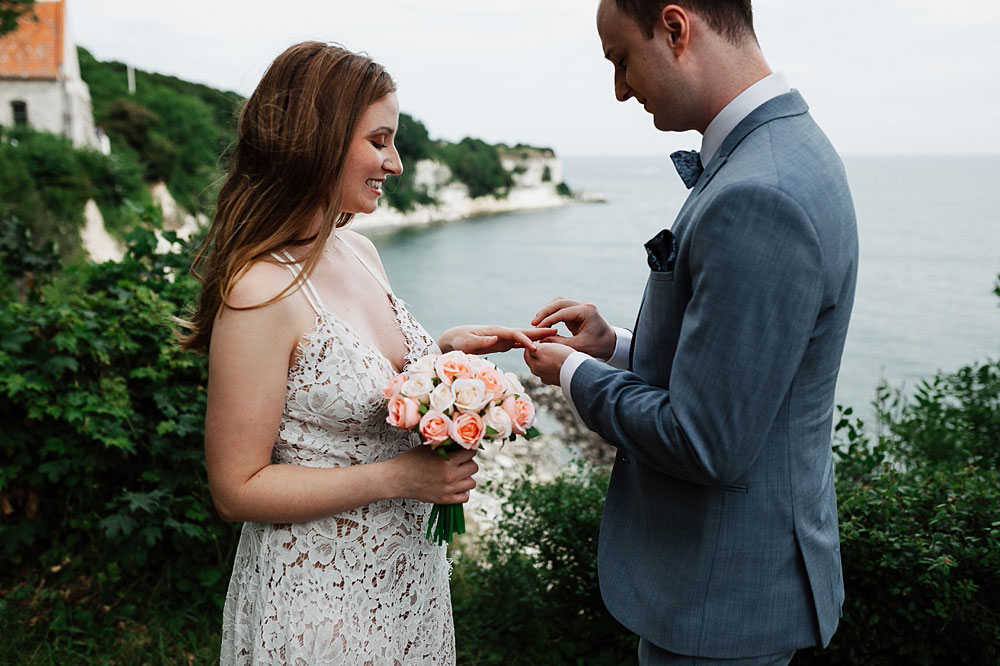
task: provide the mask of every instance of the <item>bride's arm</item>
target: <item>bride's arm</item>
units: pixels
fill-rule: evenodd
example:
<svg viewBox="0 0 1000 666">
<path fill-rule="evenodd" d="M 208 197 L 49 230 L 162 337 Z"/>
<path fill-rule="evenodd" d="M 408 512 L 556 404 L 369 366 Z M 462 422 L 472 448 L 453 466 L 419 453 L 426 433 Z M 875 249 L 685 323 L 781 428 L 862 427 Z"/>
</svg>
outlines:
<svg viewBox="0 0 1000 666">
<path fill-rule="evenodd" d="M 458 452 L 445 461 L 421 445 L 389 461 L 336 468 L 315 468 L 271 463 L 271 454 L 283 409 L 289 360 L 300 337 L 313 323 L 312 314 L 296 295 L 267 306 L 250 310 L 224 309 L 214 324 L 209 357 L 209 379 L 205 442 L 207 470 L 212 497 L 219 515 L 227 520 L 281 523 L 302 522 L 328 516 L 385 498 L 407 497 L 437 503 L 458 503 L 467 501 L 476 468 L 471 452 Z M 262 263 L 251 268 L 234 289 L 231 300 L 236 306 L 257 303 L 280 291 L 289 279 L 284 267 Z"/>
</svg>

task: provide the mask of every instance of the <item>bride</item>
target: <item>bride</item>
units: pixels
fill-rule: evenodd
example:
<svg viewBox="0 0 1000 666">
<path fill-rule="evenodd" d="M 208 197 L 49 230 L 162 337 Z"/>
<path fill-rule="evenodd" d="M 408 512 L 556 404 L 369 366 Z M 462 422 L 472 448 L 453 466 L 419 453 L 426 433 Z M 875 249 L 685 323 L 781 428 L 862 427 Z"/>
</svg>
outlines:
<svg viewBox="0 0 1000 666">
<path fill-rule="evenodd" d="M 208 477 L 214 504 L 223 519 L 244 522 L 225 605 L 221 664 L 454 664 L 455 651 L 445 550 L 423 537 L 431 504 L 467 502 L 477 468 L 471 451 L 456 452 L 446 462 L 405 432 L 388 426 L 382 387 L 412 361 L 432 351 L 498 352 L 525 345 L 555 332 L 488 326 L 457 326 L 433 341 L 392 292 L 373 244 L 345 227 L 354 214 L 373 212 L 387 177 L 403 170 L 393 142 L 399 117 L 394 83 L 383 68 L 366 57 L 327 43 L 307 42 L 290 47 L 272 63 L 240 115 L 237 141 L 208 237 L 195 262 L 204 285 L 183 346 L 210 355 L 205 444 Z"/>
</svg>

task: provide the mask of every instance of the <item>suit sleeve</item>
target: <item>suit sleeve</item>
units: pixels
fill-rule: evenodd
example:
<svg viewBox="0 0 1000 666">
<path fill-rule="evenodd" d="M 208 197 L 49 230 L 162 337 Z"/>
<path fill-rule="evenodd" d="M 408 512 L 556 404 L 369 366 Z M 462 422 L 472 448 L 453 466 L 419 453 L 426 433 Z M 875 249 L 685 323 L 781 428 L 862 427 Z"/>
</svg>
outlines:
<svg viewBox="0 0 1000 666">
<path fill-rule="evenodd" d="M 578 413 L 587 426 L 612 443 L 629 451 L 638 461 L 671 476 L 706 485 L 725 485 L 738 481 L 758 457 L 803 356 L 821 307 L 823 253 L 814 227 L 806 212 L 786 194 L 773 187 L 741 184 L 728 187 L 715 196 L 693 227 L 687 266 L 691 277 L 691 295 L 681 326 L 668 389 L 647 385 L 638 375 L 593 361 L 585 361 L 572 376 L 572 392 Z M 657 341 L 638 341 L 647 346 Z"/>
</svg>

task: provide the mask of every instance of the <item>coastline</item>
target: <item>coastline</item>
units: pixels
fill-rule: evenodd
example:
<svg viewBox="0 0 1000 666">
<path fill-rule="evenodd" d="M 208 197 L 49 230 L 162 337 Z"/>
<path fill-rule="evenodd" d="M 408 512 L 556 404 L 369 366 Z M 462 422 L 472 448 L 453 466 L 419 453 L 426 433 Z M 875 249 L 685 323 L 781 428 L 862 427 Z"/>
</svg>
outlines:
<svg viewBox="0 0 1000 666">
<path fill-rule="evenodd" d="M 564 196 L 557 193 L 554 187 L 513 187 L 506 198 L 487 196 L 469 198 L 465 186 L 454 185 L 442 189 L 437 194 L 438 203 L 433 205 L 418 205 L 412 210 L 404 213 L 380 203 L 379 208 L 371 215 L 356 215 L 351 224 L 351 228 L 363 234 L 387 232 L 407 228 L 427 227 L 438 224 L 485 216 L 534 210 L 540 210 L 587 203 L 600 203 L 605 200 L 598 195 L 591 194 Z"/>
<path fill-rule="evenodd" d="M 508 153 L 502 160 L 503 168 L 512 174 L 513 184 L 503 197 L 489 195 L 470 197 L 468 186 L 454 179 L 451 170 L 444 164 L 431 160 L 419 160 L 413 165 L 415 187 L 424 189 L 435 201 L 431 204 L 416 204 L 412 210 L 404 212 L 388 207 L 383 200 L 373 214 L 355 216 L 351 226 L 358 232 L 368 234 L 407 228 L 423 227 L 441 223 L 497 214 L 553 208 L 582 203 L 604 203 L 603 196 L 588 191 L 565 195 L 559 192 L 566 187 L 562 182 L 562 164 L 553 154 L 535 149 L 522 149 Z"/>
</svg>

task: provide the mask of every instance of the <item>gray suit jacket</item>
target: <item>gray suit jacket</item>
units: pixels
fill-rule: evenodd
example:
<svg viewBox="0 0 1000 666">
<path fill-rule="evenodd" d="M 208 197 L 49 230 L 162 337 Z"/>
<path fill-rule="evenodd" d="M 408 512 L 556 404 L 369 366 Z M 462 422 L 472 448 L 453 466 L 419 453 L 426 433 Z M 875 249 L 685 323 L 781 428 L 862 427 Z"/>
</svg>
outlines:
<svg viewBox="0 0 1000 666">
<path fill-rule="evenodd" d="M 734 129 L 693 189 L 672 228 L 677 250 L 672 270 L 650 273 L 634 333 L 630 371 L 615 369 L 593 359 L 583 363 L 572 377 L 571 394 L 584 423 L 618 448 L 602 522 L 599 551 L 600 586 L 607 607 L 621 623 L 649 641 L 674 653 L 720 658 L 762 655 L 829 642 L 840 617 L 843 593 L 831 448 L 834 391 L 854 296 L 858 250 L 855 216 L 842 162 L 794 90 L 764 103 Z"/>
</svg>

